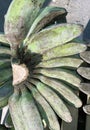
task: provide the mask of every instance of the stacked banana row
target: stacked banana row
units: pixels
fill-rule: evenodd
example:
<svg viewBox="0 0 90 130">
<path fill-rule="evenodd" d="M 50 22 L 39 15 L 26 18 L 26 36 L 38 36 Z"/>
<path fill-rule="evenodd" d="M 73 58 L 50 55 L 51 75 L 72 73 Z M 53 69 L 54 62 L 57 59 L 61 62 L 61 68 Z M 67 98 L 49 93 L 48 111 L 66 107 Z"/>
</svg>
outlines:
<svg viewBox="0 0 90 130">
<path fill-rule="evenodd" d="M 7 44 L 7 42 L 3 36 L 3 34 L 0 34 L 2 38 L 3 44 L 1 41 L 0 44 L 0 108 L 1 110 L 4 106 L 8 105 L 8 101 L 10 96 L 13 94 L 14 90 L 13 86 L 12 85 L 12 75 L 11 60 L 11 52 L 9 44 Z M 0 130 L 8 130 L 5 126 L 1 125 L 0 126 Z"/>
<path fill-rule="evenodd" d="M 8 104 L 8 100 L 11 95 L 13 93 L 12 78 L 12 74 L 11 63 L 10 56 L 11 58 L 11 53 L 9 45 L 7 44 L 0 43 L 0 108 L 1 108 L 7 105 Z"/>
<path fill-rule="evenodd" d="M 1 108 L 9 104 L 9 110 L 8 114 L 5 119 L 5 125 L 8 127 L 15 127 L 15 130 L 42 130 L 47 127 L 51 130 L 60 130 L 59 123 L 56 114 L 62 119 L 67 122 L 71 122 L 72 118 L 71 114 L 66 104 L 69 103 L 77 108 L 81 107 L 82 103 L 78 96 L 75 93 L 80 86 L 81 78 L 76 71 L 76 70 L 83 62 L 79 56 L 79 53 L 85 51 L 87 47 L 83 42 L 78 40 L 77 38 L 82 32 L 82 26 L 73 24 L 62 24 L 52 25 L 45 28 L 48 23 L 57 16 L 59 16 L 67 13 L 64 8 L 56 7 L 47 7 L 40 10 L 40 8 L 46 0 L 26 0 L 13 0 L 10 6 L 6 15 L 5 22 L 5 35 L 1 34 L 0 37 L 1 44 L 0 45 L 0 59 L 1 57 L 0 65 L 1 69 L 0 74 L 0 106 Z M 12 69 L 11 65 L 13 61 L 11 63 L 12 55 L 16 54 L 14 49 L 18 48 L 18 57 L 21 63 L 25 64 L 28 68 L 29 72 L 29 76 L 25 81 L 18 85 L 13 87 L 12 85 L 13 79 Z M 5 44 L 9 42 L 10 48 L 8 44 Z M 32 8 L 28 8 L 29 5 Z M 11 46 L 11 51 L 10 49 Z M 11 114 L 11 119 L 10 117 Z"/>
<path fill-rule="evenodd" d="M 86 79 L 87 79 L 87 83 L 81 83 L 80 88 L 80 90 L 88 96 L 90 95 L 90 45 L 89 44 L 87 45 L 88 47 L 86 51 L 81 53 L 80 55 L 81 57 L 87 64 L 83 66 L 78 68 L 78 73 L 83 77 Z M 90 115 L 90 105 L 87 105 L 83 107 L 83 109 L 85 113 Z"/>
</svg>

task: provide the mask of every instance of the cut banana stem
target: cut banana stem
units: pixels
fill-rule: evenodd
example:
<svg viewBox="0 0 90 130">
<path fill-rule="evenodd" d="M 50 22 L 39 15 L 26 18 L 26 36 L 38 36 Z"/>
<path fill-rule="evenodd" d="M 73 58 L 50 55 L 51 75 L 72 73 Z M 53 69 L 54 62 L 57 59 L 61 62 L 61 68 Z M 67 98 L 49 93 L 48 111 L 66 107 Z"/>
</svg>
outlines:
<svg viewBox="0 0 90 130">
<path fill-rule="evenodd" d="M 90 83 L 81 83 L 79 88 L 80 90 L 81 91 L 87 95 L 90 95 Z"/>
<path fill-rule="evenodd" d="M 82 52 L 86 50 L 87 46 L 86 48 L 86 45 L 80 43 L 76 43 L 73 42 L 69 43 L 59 46 L 56 47 L 46 51 L 46 52 L 43 53 L 43 59 L 42 57 L 43 62 L 44 60 L 48 60 L 54 58 L 68 56 L 74 55 Z"/>
<path fill-rule="evenodd" d="M 60 128 L 59 123 L 55 114 L 53 110 L 48 103 L 44 98 L 34 86 L 28 82 L 26 82 L 26 86 L 32 91 L 33 96 L 36 101 L 37 105 L 42 117 L 45 121 L 47 126 L 48 126 L 50 130 L 60 130 Z"/>
<path fill-rule="evenodd" d="M 14 85 L 19 85 L 21 83 L 26 80 L 29 74 L 29 71 L 25 64 L 19 64 L 21 65 L 16 64 L 12 64 L 13 78 L 13 85 L 16 86 Z"/>
<path fill-rule="evenodd" d="M 56 7 L 51 7 L 49 6 L 41 10 L 40 14 L 38 16 L 33 23 L 26 38 L 25 41 L 26 42 L 28 42 L 30 38 L 30 36 L 34 33 L 38 33 L 36 32 L 40 31 L 40 29 L 41 29 L 53 19 L 57 16 L 62 15 L 66 13 L 67 13 L 65 9 L 64 8 Z"/>
<path fill-rule="evenodd" d="M 50 49 L 60 45 L 65 44 L 65 43 L 70 41 L 75 38 L 79 35 L 81 34 L 82 30 L 82 26 L 77 25 L 73 24 L 60 24 L 58 25 L 54 25 L 42 30 L 42 31 L 33 36 L 32 37 L 26 44 L 27 46 L 27 50 L 25 51 L 29 51 L 30 50 L 32 52 L 38 53 L 42 53 Z M 72 48 L 70 48 L 70 51 L 72 51 Z M 60 49 L 57 50 L 57 51 L 59 50 L 60 53 Z M 76 49 L 77 48 L 73 49 L 76 50 Z M 54 53 L 53 55 L 55 55 Z"/>
<path fill-rule="evenodd" d="M 0 84 L 1 84 L 11 78 L 12 78 L 12 69 L 11 68 L 5 69 L 7 68 L 0 70 Z"/>
<path fill-rule="evenodd" d="M 8 9 L 7 13 L 5 17 L 5 23 L 4 27 L 5 33 L 6 36 L 8 41 L 13 44 L 14 43 L 19 44 L 23 41 L 26 36 L 28 32 L 30 27 L 38 14 L 41 7 L 45 1 L 46 0 L 13 0 L 10 5 Z"/>
<path fill-rule="evenodd" d="M 65 58 L 56 58 L 51 60 L 40 62 L 41 63 L 37 65 L 36 68 L 40 67 L 47 68 L 52 68 L 59 67 L 63 67 L 71 69 L 75 69 L 79 67 L 83 62 L 84 61 L 79 58 L 67 57 L 63 57 Z"/>
<path fill-rule="evenodd" d="M 0 87 L 0 108 L 1 108 L 7 105 L 8 104 L 8 100 L 11 95 L 13 92 L 13 87 L 11 81 L 8 81 L 6 82 L 2 85 Z"/>
<path fill-rule="evenodd" d="M 81 52 L 80 56 L 83 60 L 90 64 L 90 51 L 86 51 L 82 53 Z"/>
<path fill-rule="evenodd" d="M 90 115 L 90 105 L 85 105 L 83 108 L 84 112 L 89 115 Z"/>
<path fill-rule="evenodd" d="M 34 84 L 37 88 L 39 91 L 49 103 L 60 118 L 67 122 L 71 122 L 72 120 L 71 114 L 70 113 L 67 107 L 60 97 L 51 89 L 45 84 L 44 84 L 39 81 L 38 81 L 31 79 L 30 82 Z"/>
<path fill-rule="evenodd" d="M 33 77 L 38 79 L 44 83 L 58 92 L 59 92 L 60 95 L 63 96 L 64 99 L 73 105 L 78 108 L 81 107 L 82 103 L 78 96 L 74 93 L 72 89 L 71 90 L 69 86 L 65 84 L 60 82 L 61 81 L 55 81 L 57 80 L 53 79 L 43 76 L 38 75 L 34 75 Z"/>
<path fill-rule="evenodd" d="M 15 130 L 26 130 L 24 126 L 25 122 L 22 121 L 22 117 L 23 115 L 21 113 L 21 107 L 19 103 L 20 93 L 19 89 L 18 88 L 16 89 L 15 87 L 14 92 L 9 99 L 9 108 L 11 117 L 15 128 Z"/>
<path fill-rule="evenodd" d="M 79 87 L 81 80 L 80 76 L 78 74 L 77 75 L 75 71 L 71 71 L 66 69 L 57 68 L 53 69 L 55 68 L 51 69 L 38 69 L 34 70 L 34 73 L 39 74 L 37 73 L 42 74 L 45 76 L 52 78 L 59 79 L 66 82 L 67 83 L 68 83 L 77 87 Z"/>
<path fill-rule="evenodd" d="M 24 87 L 22 89 L 21 87 L 21 92 L 22 94 L 20 98 L 21 109 L 23 113 L 23 117 L 25 121 L 24 123 L 26 124 L 26 129 L 24 130 L 43 130 L 43 126 L 41 120 L 38 110 L 36 106 L 33 98 L 30 92 Z M 28 109 L 28 113 L 27 111 Z"/>
<path fill-rule="evenodd" d="M 79 67 L 77 70 L 78 73 L 83 77 L 89 80 L 90 80 L 90 67 Z"/>
</svg>

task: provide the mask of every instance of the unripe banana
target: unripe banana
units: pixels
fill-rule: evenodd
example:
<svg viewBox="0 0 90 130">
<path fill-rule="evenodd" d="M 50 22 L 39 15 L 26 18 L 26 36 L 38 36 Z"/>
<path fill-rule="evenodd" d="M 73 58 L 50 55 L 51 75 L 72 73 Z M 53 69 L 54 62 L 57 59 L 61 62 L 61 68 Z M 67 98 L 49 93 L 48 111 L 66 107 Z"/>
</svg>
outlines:
<svg viewBox="0 0 90 130">
<path fill-rule="evenodd" d="M 85 44 L 82 44 L 74 42 L 70 42 L 68 43 L 60 46 L 56 46 L 56 47 L 46 51 L 46 52 L 43 53 L 43 61 L 46 60 L 52 59 L 53 58 L 62 57 L 74 55 L 82 52 L 86 50 L 87 48 Z"/>
<path fill-rule="evenodd" d="M 90 51 L 85 51 L 81 53 L 80 56 L 84 61 L 90 64 Z"/>
<path fill-rule="evenodd" d="M 19 104 L 18 103 L 20 97 L 19 92 L 17 89 L 15 89 L 13 94 L 9 99 L 9 108 L 11 116 L 15 129 L 16 130 L 25 130 L 23 120 L 22 122 L 21 108 Z"/>
<path fill-rule="evenodd" d="M 2 45 L 6 45 L 9 46 L 9 44 L 6 38 L 5 34 L 1 33 L 0 34 L 0 42 L 4 44 Z"/>
<path fill-rule="evenodd" d="M 52 49 L 51 51 L 52 48 L 56 47 L 59 49 L 56 51 L 60 50 L 58 53 L 61 51 L 62 47 L 61 49 L 62 46 L 59 45 L 62 45 L 72 40 L 77 37 L 77 36 L 81 34 L 82 30 L 82 26 L 77 25 L 73 24 L 61 24 L 57 25 L 54 25 L 49 27 L 45 29 L 44 29 L 38 33 L 37 33 L 30 38 L 31 39 L 27 41 L 26 46 L 27 44 L 27 48 L 26 52 L 27 51 L 31 50 L 31 52 L 43 54 L 45 52 L 50 51 L 50 54 L 52 50 L 53 55 L 56 56 L 56 52 L 55 55 Z M 80 47 L 82 47 L 81 44 L 80 45 L 79 43 Z M 67 48 L 65 47 L 67 49 L 69 48 L 67 46 Z M 69 53 L 67 51 L 65 52 Z M 57 47 L 58 45 L 59 47 Z M 70 46 L 69 47 L 70 49 Z M 71 52 L 71 49 L 70 50 Z M 52 57 L 52 54 L 51 55 Z"/>
<path fill-rule="evenodd" d="M 13 87 L 11 81 L 6 81 L 8 82 L 3 83 L 3 85 L 0 85 L 0 109 L 7 105 L 8 104 L 8 100 L 11 95 L 12 95 L 13 91 Z M 0 78 L 1 78 L 1 77 L 0 76 Z"/>
<path fill-rule="evenodd" d="M 41 10 L 40 14 L 38 16 L 33 23 L 31 27 L 25 40 L 26 43 L 29 39 L 30 39 L 31 35 L 38 32 L 47 24 L 53 19 L 58 16 L 61 15 L 62 15 L 68 12 L 63 8 L 51 6 L 52 7 L 49 6 Z"/>
<path fill-rule="evenodd" d="M 53 110 L 46 100 L 45 99 L 33 85 L 28 82 L 25 83 L 26 85 L 31 91 L 36 102 L 38 108 L 40 112 L 42 119 L 45 121 L 46 125 L 47 126 L 48 126 L 50 130 L 60 130 L 60 128 L 59 123 L 55 114 Z"/>
<path fill-rule="evenodd" d="M 79 98 L 72 90 L 69 85 L 65 85 L 67 84 L 61 82 L 54 79 L 52 79 L 48 77 L 48 78 L 44 76 L 40 75 L 35 75 L 32 77 L 39 79 L 39 80 L 47 85 L 53 89 L 57 91 L 55 92 L 58 92 L 62 97 L 63 95 L 63 97 L 65 100 L 73 105 L 78 108 L 81 107 L 82 104 L 80 99 Z"/>
<path fill-rule="evenodd" d="M 62 58 L 57 58 L 46 61 L 40 62 L 41 63 L 37 65 L 36 68 L 40 67 L 45 68 L 49 68 L 62 67 L 73 69 L 79 68 L 78 67 L 82 64 L 80 63 L 84 63 L 82 62 L 84 61 L 79 58 L 71 57 L 64 57 Z"/>
<path fill-rule="evenodd" d="M 68 83 L 74 86 L 79 87 L 80 83 L 81 83 L 81 79 L 79 75 L 74 71 L 68 70 L 69 69 L 59 68 L 55 68 L 51 69 L 53 68 L 49 69 L 44 69 L 38 68 L 40 69 L 35 69 L 34 71 L 34 75 L 35 73 L 38 74 L 38 73 L 48 77 L 58 79 L 62 81 L 65 81 L 68 85 Z"/>
<path fill-rule="evenodd" d="M 12 72 L 11 68 L 5 69 L 7 68 L 0 70 L 0 85 L 6 81 L 7 81 L 12 78 Z"/>
<path fill-rule="evenodd" d="M 22 89 L 21 87 L 21 92 L 22 94 L 20 98 L 21 108 L 25 122 L 24 122 L 26 125 L 25 130 L 43 130 L 43 126 L 41 120 L 41 118 L 37 109 L 36 104 L 35 106 L 34 99 L 32 97 L 31 93 L 24 87 Z"/>
<path fill-rule="evenodd" d="M 21 42 L 25 37 L 29 29 L 37 15 L 40 9 L 40 8 L 43 4 L 45 0 L 13 0 L 10 5 L 6 15 L 5 18 L 5 27 L 4 25 L 5 34 L 7 38 L 7 40 L 11 43 L 17 43 L 17 44 Z"/>
<path fill-rule="evenodd" d="M 58 95 L 50 88 L 45 84 L 39 81 L 40 80 L 31 79 L 30 82 L 31 83 L 36 86 L 39 91 L 47 101 L 52 107 L 57 114 L 60 118 L 67 122 L 71 122 L 72 120 L 72 118 L 70 112 L 67 107 L 66 105 Z"/>
<path fill-rule="evenodd" d="M 11 64 L 9 59 L 5 60 L 4 58 L 4 60 L 0 59 L 0 70 L 3 69 L 12 67 L 11 66 Z"/>
</svg>

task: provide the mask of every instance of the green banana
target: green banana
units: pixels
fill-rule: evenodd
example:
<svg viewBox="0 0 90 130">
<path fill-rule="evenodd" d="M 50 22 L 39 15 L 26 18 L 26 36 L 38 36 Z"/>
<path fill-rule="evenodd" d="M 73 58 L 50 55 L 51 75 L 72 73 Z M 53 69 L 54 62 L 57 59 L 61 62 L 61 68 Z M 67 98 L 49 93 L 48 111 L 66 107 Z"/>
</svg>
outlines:
<svg viewBox="0 0 90 130">
<path fill-rule="evenodd" d="M 90 64 L 90 51 L 86 51 L 82 53 L 80 53 L 80 57 L 85 61 Z"/>
<path fill-rule="evenodd" d="M 62 67 L 71 69 L 75 69 L 79 67 L 83 62 L 84 61 L 79 58 L 69 57 L 64 57 L 62 58 L 57 58 L 46 61 L 40 62 L 41 63 L 37 65 L 36 68 L 40 67 L 45 68 L 49 68 Z"/>
<path fill-rule="evenodd" d="M 21 97 L 20 97 L 21 111 L 22 111 L 25 122 L 23 122 L 27 125 L 26 126 L 25 130 L 43 130 L 43 126 L 41 120 L 38 110 L 36 106 L 33 98 L 31 94 L 27 89 L 28 88 L 23 87 L 22 89 L 21 87 Z M 27 111 L 28 109 L 28 113 Z"/>
<path fill-rule="evenodd" d="M 72 42 L 70 43 L 68 43 L 64 45 L 58 46 L 49 50 L 47 50 L 47 51 L 43 53 L 42 58 L 43 56 L 42 61 L 52 59 L 53 58 L 62 57 L 74 55 L 82 52 L 86 50 L 86 48 L 87 48 L 85 44 L 78 43 Z"/>
<path fill-rule="evenodd" d="M 7 105 L 8 104 L 8 100 L 11 95 L 13 92 L 13 87 L 11 81 L 8 81 L 6 82 L 2 85 L 0 87 L 0 108 L 1 108 Z"/>
<path fill-rule="evenodd" d="M 10 60 L 0 60 L 0 70 L 7 68 L 10 68 L 11 67 L 11 63 Z"/>
<path fill-rule="evenodd" d="M 41 95 L 35 87 L 33 87 L 33 85 L 28 82 L 25 83 L 26 85 L 31 91 L 35 100 L 36 100 L 37 105 L 42 117 L 45 121 L 50 130 L 60 130 L 60 128 L 59 123 L 55 114 L 53 110 L 47 102 L 43 97 L 42 95 L 41 97 Z"/>
<path fill-rule="evenodd" d="M 0 70 L 0 84 L 1 84 L 11 78 L 12 78 L 12 69 L 10 68 L 7 69 L 7 68 Z"/>
<path fill-rule="evenodd" d="M 77 36 L 81 34 L 82 30 L 82 26 L 77 25 L 73 24 L 60 24 L 58 25 L 54 25 L 49 27 L 45 29 L 44 29 L 30 38 L 30 40 L 26 43 L 25 43 L 27 46 L 26 52 L 30 51 L 36 53 L 42 53 L 55 47 L 66 43 L 72 40 L 77 37 Z"/>
<path fill-rule="evenodd" d="M 67 13 L 65 9 L 64 8 L 56 7 L 51 7 L 49 6 L 41 10 L 40 14 L 38 16 L 33 23 L 30 29 L 26 38 L 24 42 L 26 42 L 24 43 L 28 42 L 32 34 L 39 32 L 41 29 L 53 19 L 57 16 L 62 15 L 66 13 Z"/>
<path fill-rule="evenodd" d="M 65 82 L 75 86 L 78 87 L 79 87 L 81 80 L 80 76 L 78 74 L 77 75 L 75 71 L 68 70 L 66 69 L 58 68 L 54 68 L 52 69 L 35 69 L 33 73 L 35 74 L 39 73 L 44 75 L 45 76 L 52 78 L 59 79 Z"/>
<path fill-rule="evenodd" d="M 24 126 L 25 122 L 24 123 L 22 119 L 23 115 L 21 112 L 21 108 L 19 103 L 20 95 L 20 90 L 17 88 L 15 88 L 14 91 L 14 93 L 10 96 L 9 101 L 8 105 L 9 103 L 9 109 L 13 124 L 15 128 L 15 130 L 26 130 Z"/>
<path fill-rule="evenodd" d="M 45 84 L 52 88 L 58 92 L 59 92 L 60 95 L 63 96 L 64 99 L 75 106 L 76 107 L 78 108 L 81 107 L 82 103 L 78 96 L 71 90 L 73 89 L 69 89 L 71 88 L 67 85 L 61 82 L 54 79 L 48 78 L 44 76 L 40 75 L 34 75 L 33 77 L 38 79 Z"/>
<path fill-rule="evenodd" d="M 83 108 L 84 112 L 89 115 L 90 115 L 90 105 L 85 105 Z"/>
<path fill-rule="evenodd" d="M 58 95 L 51 89 L 45 84 L 41 82 L 38 80 L 38 81 L 31 79 L 30 82 L 36 86 L 39 91 L 49 103 L 60 118 L 67 122 L 71 122 L 72 120 L 71 114 L 70 113 L 67 107 L 63 101 L 62 102 L 62 98 L 61 100 Z"/>
<path fill-rule="evenodd" d="M 9 48 L 0 46 L 0 54 L 4 54 L 11 55 L 11 50 Z"/>
<path fill-rule="evenodd" d="M 5 34 L 1 33 L 0 34 L 0 41 L 3 45 L 8 46 L 9 46 L 9 44 L 6 38 Z"/>
<path fill-rule="evenodd" d="M 89 80 L 90 80 L 90 67 L 79 67 L 77 70 L 78 73 L 83 77 Z"/>
<path fill-rule="evenodd" d="M 87 95 L 90 95 L 90 83 L 81 83 L 79 88 L 80 90 L 81 91 Z"/>
<path fill-rule="evenodd" d="M 7 38 L 8 41 L 13 44 L 14 43 L 18 44 L 22 42 L 20 41 L 23 41 L 26 36 L 27 32 L 28 32 L 30 27 L 38 14 L 41 7 L 45 1 L 46 0 L 13 0 L 10 5 L 6 15 L 5 18 L 5 22 L 4 26 L 5 34 Z"/>
</svg>

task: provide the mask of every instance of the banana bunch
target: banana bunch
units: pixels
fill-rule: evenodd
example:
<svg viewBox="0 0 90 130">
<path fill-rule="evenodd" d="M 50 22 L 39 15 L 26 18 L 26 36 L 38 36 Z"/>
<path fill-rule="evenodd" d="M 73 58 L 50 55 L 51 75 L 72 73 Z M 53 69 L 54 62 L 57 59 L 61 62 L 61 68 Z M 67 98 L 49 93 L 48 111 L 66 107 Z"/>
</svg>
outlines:
<svg viewBox="0 0 90 130">
<path fill-rule="evenodd" d="M 87 64 L 84 65 L 78 68 L 78 70 L 77 70 L 79 74 L 83 77 L 88 80 L 87 83 L 81 83 L 80 86 L 80 90 L 88 96 L 90 95 L 90 45 L 89 44 L 87 45 L 88 47 L 86 51 L 81 53 L 80 55 L 81 57 Z M 90 115 L 90 105 L 85 105 L 83 108 L 83 109 L 85 113 Z"/>
<path fill-rule="evenodd" d="M 74 93 L 80 88 L 80 84 L 82 80 L 78 74 L 76 70 L 83 62 L 78 53 L 84 52 L 87 48 L 83 41 L 78 40 L 77 37 L 82 34 L 83 28 L 81 25 L 65 23 L 60 24 L 49 24 L 52 20 L 56 23 L 55 19 L 56 15 L 61 17 L 67 14 L 67 12 L 64 8 L 56 7 L 49 7 L 41 8 L 45 0 L 13 0 L 9 7 L 9 8 L 5 17 L 5 25 L 4 23 L 5 32 L 0 34 L 0 94 L 0 109 L 9 104 L 9 111 L 5 119 L 5 125 L 8 129 L 23 130 L 43 130 L 47 128 L 51 130 L 60 130 L 60 126 L 57 117 L 58 116 L 66 122 L 70 123 L 72 120 L 72 116 L 66 104 L 70 104 L 77 108 L 81 107 L 82 103 L 78 96 Z M 15 58 L 20 61 L 18 63 L 13 60 L 11 60 Z M 13 122 L 10 124 L 11 120 Z"/>
</svg>

